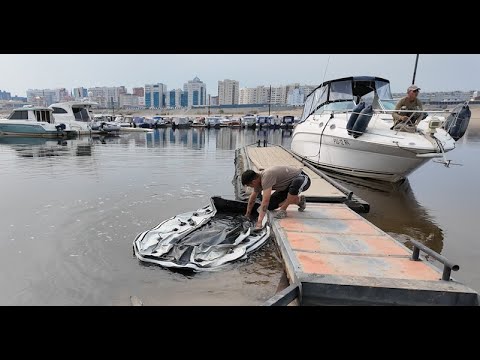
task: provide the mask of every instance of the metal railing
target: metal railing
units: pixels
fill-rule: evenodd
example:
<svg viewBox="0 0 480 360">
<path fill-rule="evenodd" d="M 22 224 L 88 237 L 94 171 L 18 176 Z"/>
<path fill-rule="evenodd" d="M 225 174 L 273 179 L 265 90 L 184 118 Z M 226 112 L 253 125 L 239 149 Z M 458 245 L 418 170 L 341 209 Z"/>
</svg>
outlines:
<svg viewBox="0 0 480 360">
<path fill-rule="evenodd" d="M 458 271 L 460 267 L 456 264 L 453 263 L 443 256 L 415 240 L 411 239 L 409 241 L 414 245 L 413 250 L 411 260 L 415 261 L 419 261 L 420 250 L 431 256 L 440 262 L 444 265 L 443 272 L 441 280 L 450 281 L 451 270 Z"/>
</svg>

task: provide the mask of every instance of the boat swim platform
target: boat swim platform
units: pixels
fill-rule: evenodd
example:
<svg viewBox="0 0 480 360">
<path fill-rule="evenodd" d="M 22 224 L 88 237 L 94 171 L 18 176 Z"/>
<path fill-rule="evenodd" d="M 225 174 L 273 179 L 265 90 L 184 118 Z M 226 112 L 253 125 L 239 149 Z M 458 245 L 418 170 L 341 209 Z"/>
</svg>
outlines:
<svg viewBox="0 0 480 360">
<path fill-rule="evenodd" d="M 345 198 L 345 188 L 338 192 L 333 183 L 314 186 L 314 182 L 324 180 L 321 173 L 307 167 L 304 171 L 312 170 L 312 185 L 305 193 L 312 189 L 307 199 L 307 206 L 304 212 L 298 212 L 296 206 L 290 206 L 287 210 L 287 217 L 283 219 L 275 219 L 273 211 L 268 211 L 268 217 L 276 243 L 281 253 L 289 285 L 270 299 L 264 305 L 286 305 L 295 302 L 301 305 L 479 305 L 479 297 L 476 291 L 456 281 L 448 275 L 448 280 L 442 280 L 443 272 L 422 257 L 413 260 L 411 250 L 365 219 L 350 207 L 348 203 L 340 201 Z M 280 146 L 257 147 L 247 146 L 238 150 L 235 157 L 237 186 L 241 172 L 249 168 L 260 171 L 270 166 L 281 164 L 300 166 L 305 165 L 289 151 Z M 246 198 L 246 192 L 237 192 L 240 197 Z M 334 196 L 338 196 L 339 202 L 331 201 Z"/>
</svg>

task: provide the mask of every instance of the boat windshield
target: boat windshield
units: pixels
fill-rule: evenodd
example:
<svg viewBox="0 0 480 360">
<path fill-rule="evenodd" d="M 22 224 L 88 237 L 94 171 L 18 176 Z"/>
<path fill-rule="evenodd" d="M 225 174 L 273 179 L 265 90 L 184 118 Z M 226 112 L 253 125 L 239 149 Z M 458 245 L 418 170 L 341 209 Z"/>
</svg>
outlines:
<svg viewBox="0 0 480 360">
<path fill-rule="evenodd" d="M 395 101 L 394 101 L 390 90 L 390 86 L 388 82 L 381 81 L 377 80 L 375 83 L 375 88 L 371 88 L 371 91 L 363 95 L 360 100 L 361 102 L 365 102 L 366 106 L 372 105 L 373 109 L 381 111 L 384 110 L 394 110 L 396 105 Z"/>
<path fill-rule="evenodd" d="M 362 101 L 379 111 L 390 110 L 395 107 L 390 89 L 390 84 L 388 80 L 374 77 L 353 77 L 329 81 L 322 84 L 311 93 L 306 98 L 302 115 L 300 122 L 305 121 L 308 116 L 312 114 L 318 114 L 324 111 L 348 111 L 353 109 L 355 105 Z"/>
</svg>

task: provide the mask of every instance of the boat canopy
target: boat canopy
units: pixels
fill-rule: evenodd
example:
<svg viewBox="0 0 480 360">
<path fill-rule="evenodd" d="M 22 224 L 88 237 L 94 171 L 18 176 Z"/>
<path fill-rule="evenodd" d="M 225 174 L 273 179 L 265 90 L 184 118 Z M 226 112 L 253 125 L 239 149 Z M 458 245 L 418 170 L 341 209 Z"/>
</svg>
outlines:
<svg viewBox="0 0 480 360">
<path fill-rule="evenodd" d="M 348 110 L 347 108 L 353 108 L 354 105 L 359 103 L 361 98 L 377 96 L 381 100 L 392 100 L 389 81 L 383 78 L 368 76 L 356 76 L 330 80 L 323 83 L 311 92 L 306 99 L 301 119 L 302 122 L 310 115 L 315 112 L 320 108 L 328 104 L 333 103 L 347 102 L 345 106 L 336 107 L 335 110 Z"/>
</svg>

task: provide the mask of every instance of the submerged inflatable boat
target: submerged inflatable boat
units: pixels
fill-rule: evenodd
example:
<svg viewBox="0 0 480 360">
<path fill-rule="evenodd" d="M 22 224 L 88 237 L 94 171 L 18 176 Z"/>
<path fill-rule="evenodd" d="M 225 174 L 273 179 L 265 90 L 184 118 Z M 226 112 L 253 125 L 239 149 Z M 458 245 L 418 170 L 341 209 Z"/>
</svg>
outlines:
<svg viewBox="0 0 480 360">
<path fill-rule="evenodd" d="M 246 202 L 224 199 L 220 197 L 211 197 L 209 205 L 195 211 L 180 214 L 162 222 L 155 227 L 138 235 L 133 242 L 134 254 L 142 261 L 158 264 L 164 267 L 190 269 L 197 271 L 215 270 L 228 263 L 237 260 L 246 258 L 248 254 L 262 246 L 269 239 L 271 229 L 267 224 L 267 216 L 263 220 L 263 228 L 259 231 L 253 231 L 256 221 L 255 217 L 250 219 L 244 216 L 247 204 Z M 255 203 L 252 213 L 258 216 L 257 208 L 259 204 Z"/>
</svg>

